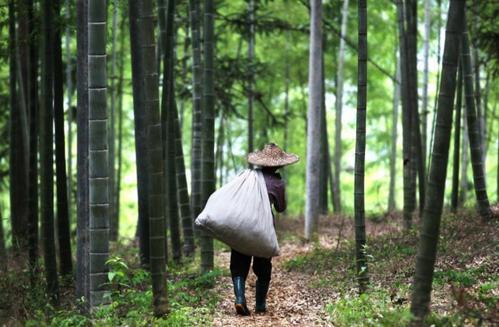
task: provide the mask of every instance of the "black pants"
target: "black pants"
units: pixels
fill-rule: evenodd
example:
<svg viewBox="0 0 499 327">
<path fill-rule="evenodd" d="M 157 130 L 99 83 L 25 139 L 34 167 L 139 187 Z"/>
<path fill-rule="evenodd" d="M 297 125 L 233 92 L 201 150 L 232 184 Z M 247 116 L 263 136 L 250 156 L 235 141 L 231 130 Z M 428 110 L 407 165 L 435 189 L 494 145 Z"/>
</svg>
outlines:
<svg viewBox="0 0 499 327">
<path fill-rule="evenodd" d="M 247 256 L 232 249 L 231 254 L 230 268 L 232 277 L 238 277 L 240 276 L 246 279 L 249 272 L 250 267 L 252 258 L 253 258 L 253 271 L 257 277 L 261 281 L 270 281 L 272 268 L 271 258 L 264 258 Z"/>
</svg>

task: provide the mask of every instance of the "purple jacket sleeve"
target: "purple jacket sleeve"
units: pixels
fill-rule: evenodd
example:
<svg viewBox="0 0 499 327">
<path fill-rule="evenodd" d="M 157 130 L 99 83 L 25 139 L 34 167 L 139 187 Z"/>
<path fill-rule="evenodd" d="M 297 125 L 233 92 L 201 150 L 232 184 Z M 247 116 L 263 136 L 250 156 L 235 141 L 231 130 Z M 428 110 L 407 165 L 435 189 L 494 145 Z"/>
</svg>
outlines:
<svg viewBox="0 0 499 327">
<path fill-rule="evenodd" d="M 270 201 L 278 212 L 283 212 L 286 208 L 285 187 L 285 183 L 281 178 L 279 174 L 264 174 L 264 176 Z"/>
</svg>

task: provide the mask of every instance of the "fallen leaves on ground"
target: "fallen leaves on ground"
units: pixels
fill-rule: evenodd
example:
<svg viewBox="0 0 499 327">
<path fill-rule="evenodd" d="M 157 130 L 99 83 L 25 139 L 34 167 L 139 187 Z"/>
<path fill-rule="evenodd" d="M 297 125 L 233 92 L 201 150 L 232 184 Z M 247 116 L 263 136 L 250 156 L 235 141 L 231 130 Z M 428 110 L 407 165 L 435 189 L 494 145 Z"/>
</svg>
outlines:
<svg viewBox="0 0 499 327">
<path fill-rule="evenodd" d="M 323 309 L 326 302 L 334 298 L 335 294 L 330 291 L 326 292 L 323 290 L 309 287 L 309 275 L 297 272 L 289 272 L 282 268 L 282 262 L 308 250 L 309 245 L 299 245 L 288 243 L 281 247 L 281 256 L 272 259 L 273 268 L 272 279 L 267 300 L 268 313 L 260 314 L 254 313 L 255 276 L 251 271 L 246 284 L 246 299 L 252 314 L 247 317 L 237 316 L 234 309 L 234 298 L 231 277 L 224 277 L 216 286 L 223 297 L 215 313 L 214 320 L 214 326 L 328 326 L 327 318 Z M 229 267 L 230 255 L 229 251 L 218 254 L 217 265 Z"/>
</svg>

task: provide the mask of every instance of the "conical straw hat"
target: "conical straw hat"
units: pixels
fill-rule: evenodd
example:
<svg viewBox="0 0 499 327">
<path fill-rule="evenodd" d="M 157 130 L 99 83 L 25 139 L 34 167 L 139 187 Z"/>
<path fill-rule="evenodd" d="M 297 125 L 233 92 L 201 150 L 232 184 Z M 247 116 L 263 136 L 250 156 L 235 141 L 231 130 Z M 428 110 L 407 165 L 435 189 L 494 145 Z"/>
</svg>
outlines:
<svg viewBox="0 0 499 327">
<path fill-rule="evenodd" d="M 260 166 L 272 167 L 276 167 L 289 165 L 295 163 L 299 161 L 299 157 L 294 154 L 289 154 L 283 151 L 280 147 L 273 143 L 265 145 L 264 150 L 258 150 L 253 152 L 248 155 L 247 161 L 252 164 Z"/>
</svg>

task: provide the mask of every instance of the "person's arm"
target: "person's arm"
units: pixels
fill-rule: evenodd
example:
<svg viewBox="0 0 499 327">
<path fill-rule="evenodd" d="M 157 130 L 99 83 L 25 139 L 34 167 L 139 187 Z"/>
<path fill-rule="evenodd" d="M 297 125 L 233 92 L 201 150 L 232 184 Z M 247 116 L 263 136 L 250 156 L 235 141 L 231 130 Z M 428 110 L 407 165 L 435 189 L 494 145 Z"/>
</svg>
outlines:
<svg viewBox="0 0 499 327">
<path fill-rule="evenodd" d="M 274 206 L 277 212 L 281 212 L 285 211 L 287 206 L 285 194 L 285 183 L 281 180 L 276 186 L 274 191 L 271 195 L 273 196 L 274 200 Z"/>
</svg>

